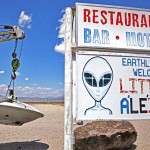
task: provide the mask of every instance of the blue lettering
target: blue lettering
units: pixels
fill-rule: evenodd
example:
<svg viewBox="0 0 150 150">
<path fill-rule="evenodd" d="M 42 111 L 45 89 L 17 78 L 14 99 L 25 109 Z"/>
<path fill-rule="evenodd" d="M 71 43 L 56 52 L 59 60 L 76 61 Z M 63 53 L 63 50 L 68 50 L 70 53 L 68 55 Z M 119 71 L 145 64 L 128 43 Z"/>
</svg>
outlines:
<svg viewBox="0 0 150 150">
<path fill-rule="evenodd" d="M 131 62 L 132 59 L 128 58 L 127 61 L 128 66 L 132 66 L 131 65 L 132 60 Z"/>
<path fill-rule="evenodd" d="M 123 66 L 127 66 L 126 62 L 126 58 L 122 58 L 122 64 Z"/>
<path fill-rule="evenodd" d="M 137 46 L 136 37 L 135 32 L 126 32 L 126 40 L 127 46 Z"/>
<path fill-rule="evenodd" d="M 137 69 L 138 71 L 138 76 L 142 76 L 142 69 Z"/>
<path fill-rule="evenodd" d="M 137 67 L 135 66 L 142 67 L 148 67 L 149 69 L 150 65 L 149 60 L 145 59 L 141 59 L 137 58 L 138 59 L 132 58 L 122 58 L 122 65 L 125 66 L 133 66 Z"/>
<path fill-rule="evenodd" d="M 98 29 L 94 29 L 93 39 L 93 43 L 97 43 L 96 42 L 99 44 L 101 44 L 100 39 L 100 37 Z"/>
<path fill-rule="evenodd" d="M 150 77 L 150 69 L 148 69 L 147 72 L 148 77 Z"/>
<path fill-rule="evenodd" d="M 105 44 L 110 44 L 109 37 L 109 32 L 106 30 L 102 30 L 102 43 Z"/>
<path fill-rule="evenodd" d="M 134 76 L 138 76 L 138 71 L 137 70 L 139 69 L 134 70 L 136 69 L 133 69 Z"/>
<path fill-rule="evenodd" d="M 132 66 L 137 66 L 136 63 L 136 59 L 132 59 Z"/>
<path fill-rule="evenodd" d="M 120 102 L 121 114 L 123 114 L 123 110 L 126 109 L 127 114 L 129 114 L 129 102 L 127 98 L 123 98 Z"/>
<path fill-rule="evenodd" d="M 88 28 L 84 28 L 84 43 L 90 43 L 91 41 L 91 30 Z"/>
<path fill-rule="evenodd" d="M 146 67 L 150 67 L 148 64 L 148 61 L 146 59 Z"/>
<path fill-rule="evenodd" d="M 126 40 L 127 46 L 135 46 L 144 47 L 146 45 L 148 47 L 150 47 L 150 33 L 145 33 L 137 32 L 139 33 L 133 32 L 126 32 Z"/>
<path fill-rule="evenodd" d="M 145 77 L 150 77 L 150 69 L 146 70 L 142 69 L 133 69 L 134 76 Z"/>
<path fill-rule="evenodd" d="M 144 33 L 144 36 L 146 36 L 147 47 L 150 47 L 150 33 Z"/>
<path fill-rule="evenodd" d="M 92 30 L 88 28 L 84 28 L 84 43 L 88 43 L 99 44 L 110 44 L 109 36 L 109 32 L 106 30 L 100 30 L 96 29 Z"/>
<path fill-rule="evenodd" d="M 145 67 L 146 65 L 146 60 L 144 58 L 143 62 L 141 58 L 141 66 Z"/>
<path fill-rule="evenodd" d="M 143 34 L 139 32 L 138 34 L 137 32 L 137 41 L 139 46 L 142 47 L 144 46 L 144 38 Z"/>
</svg>

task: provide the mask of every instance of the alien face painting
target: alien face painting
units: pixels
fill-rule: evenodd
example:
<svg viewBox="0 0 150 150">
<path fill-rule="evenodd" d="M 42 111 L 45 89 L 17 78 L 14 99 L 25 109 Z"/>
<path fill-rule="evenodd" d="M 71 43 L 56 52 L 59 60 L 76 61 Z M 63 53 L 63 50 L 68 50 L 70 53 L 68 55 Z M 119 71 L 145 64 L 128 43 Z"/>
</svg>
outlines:
<svg viewBox="0 0 150 150">
<path fill-rule="evenodd" d="M 83 69 L 82 75 L 82 79 L 85 87 L 87 91 L 90 95 L 95 101 L 95 105 L 91 107 L 86 109 L 84 115 L 86 115 L 88 111 L 99 111 L 106 110 L 110 113 L 108 114 L 112 114 L 112 112 L 109 108 L 105 108 L 101 103 L 102 99 L 104 98 L 108 91 L 111 85 L 113 78 L 113 73 L 112 69 L 110 65 L 104 58 L 100 57 L 94 57 L 89 60 L 88 60 Z"/>
<path fill-rule="evenodd" d="M 73 82 L 74 88 L 73 95 L 74 100 L 76 103 L 76 107 L 73 106 L 75 111 L 74 116 L 79 120 L 108 120 L 141 119 L 150 118 L 150 81 L 149 79 L 150 77 L 148 73 L 150 69 L 150 57 L 144 55 L 143 57 L 135 56 L 124 56 L 125 54 L 122 56 L 118 55 L 108 55 L 104 53 L 100 52 L 89 52 L 90 48 L 89 51 L 82 51 L 76 54 L 76 59 L 77 63 L 75 64 L 76 70 L 74 70 L 75 82 Z"/>
</svg>

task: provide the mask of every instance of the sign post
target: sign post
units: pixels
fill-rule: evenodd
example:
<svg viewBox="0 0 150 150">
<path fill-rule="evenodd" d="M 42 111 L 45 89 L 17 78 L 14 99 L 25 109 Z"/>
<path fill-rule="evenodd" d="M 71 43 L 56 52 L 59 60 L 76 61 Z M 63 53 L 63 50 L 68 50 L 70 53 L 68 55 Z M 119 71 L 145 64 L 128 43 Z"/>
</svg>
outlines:
<svg viewBox="0 0 150 150">
<path fill-rule="evenodd" d="M 72 126 L 73 128 L 72 121 L 72 52 L 71 48 L 72 40 L 72 12 L 71 8 L 67 8 L 66 10 L 65 27 L 65 93 L 64 97 L 65 99 L 65 115 L 64 122 L 65 120 L 64 129 L 64 150 L 71 150 L 73 149 L 72 144 Z"/>
</svg>

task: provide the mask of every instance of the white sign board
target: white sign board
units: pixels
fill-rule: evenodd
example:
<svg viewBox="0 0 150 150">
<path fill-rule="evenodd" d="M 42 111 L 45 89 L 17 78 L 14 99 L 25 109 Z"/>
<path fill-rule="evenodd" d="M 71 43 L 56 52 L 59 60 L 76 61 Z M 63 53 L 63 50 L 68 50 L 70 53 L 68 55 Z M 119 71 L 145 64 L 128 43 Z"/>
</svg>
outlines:
<svg viewBox="0 0 150 150">
<path fill-rule="evenodd" d="M 142 10 L 130 8 L 116 7 L 110 6 L 82 4 L 78 3 L 76 5 L 76 18 L 77 36 L 76 34 L 77 40 L 77 46 L 80 47 L 86 47 L 107 48 L 121 48 L 129 50 L 130 49 L 135 50 L 133 49 L 140 50 L 149 50 L 150 48 L 150 11 L 148 10 Z"/>
<path fill-rule="evenodd" d="M 84 120 L 107 119 L 150 119 L 150 57 L 120 56 L 105 56 L 93 55 L 77 54 L 77 120 Z"/>
</svg>

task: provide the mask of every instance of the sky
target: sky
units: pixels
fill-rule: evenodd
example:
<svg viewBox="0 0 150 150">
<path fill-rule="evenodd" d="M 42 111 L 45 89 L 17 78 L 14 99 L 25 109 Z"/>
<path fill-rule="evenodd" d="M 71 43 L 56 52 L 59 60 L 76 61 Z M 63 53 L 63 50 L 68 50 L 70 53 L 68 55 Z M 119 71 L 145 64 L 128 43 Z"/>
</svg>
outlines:
<svg viewBox="0 0 150 150">
<path fill-rule="evenodd" d="M 148 0 L 109 0 L 50 0 L 0 0 L 1 9 L 0 10 L 0 25 L 11 25 L 12 26 L 16 25 L 20 27 L 25 33 L 25 38 L 22 45 L 22 41 L 18 41 L 17 51 L 18 57 L 22 47 L 20 63 L 21 64 L 17 71 L 17 77 L 15 81 L 15 92 L 16 96 L 21 97 L 40 97 L 44 98 L 49 97 L 59 97 L 64 95 L 64 64 L 65 60 L 63 52 L 64 48 L 63 42 L 64 28 L 64 14 L 66 7 L 70 7 L 75 6 L 75 3 L 88 3 L 108 5 L 121 6 L 139 8 L 150 9 L 150 1 Z M 5 96 L 9 82 L 10 84 L 12 70 L 11 65 L 12 58 L 11 56 L 14 49 L 15 39 L 10 41 L 0 43 L 0 95 Z M 1 28 L 1 26 L 0 27 L 0 31 L 4 31 Z"/>
</svg>

